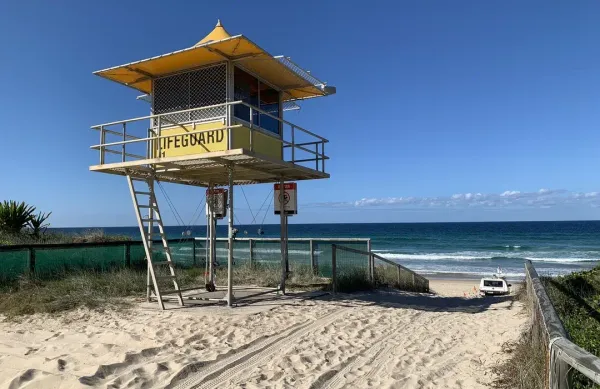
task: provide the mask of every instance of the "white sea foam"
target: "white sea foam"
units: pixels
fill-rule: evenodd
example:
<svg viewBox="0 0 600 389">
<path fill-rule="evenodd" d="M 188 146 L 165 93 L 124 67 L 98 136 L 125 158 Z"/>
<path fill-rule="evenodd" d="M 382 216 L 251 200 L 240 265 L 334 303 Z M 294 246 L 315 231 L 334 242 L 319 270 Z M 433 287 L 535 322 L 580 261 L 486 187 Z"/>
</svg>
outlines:
<svg viewBox="0 0 600 389">
<path fill-rule="evenodd" d="M 281 250 L 279 246 L 275 248 L 253 248 L 253 254 L 280 254 Z M 304 250 L 288 249 L 288 254 L 310 255 L 310 250 Z M 250 251 L 249 247 L 245 248 L 234 248 L 234 253 L 249 253 Z M 216 249 L 217 252 L 227 252 L 228 248 L 218 247 Z M 321 250 L 314 250 L 315 254 L 321 254 L 324 252 Z"/>
<path fill-rule="evenodd" d="M 488 271 L 452 271 L 448 270 L 426 269 L 415 269 L 416 272 L 425 275 L 429 274 L 433 275 L 438 274 L 454 274 L 467 275 L 482 276 L 491 275 L 492 271 L 486 270 Z M 502 274 L 507 278 L 520 277 L 524 277 L 526 273 L 510 272 Z"/>
<path fill-rule="evenodd" d="M 496 258 L 500 258 L 513 259 L 517 260 L 522 259 L 541 262 L 563 263 L 584 262 L 593 262 L 600 261 L 600 258 L 562 257 L 536 256 L 526 255 L 528 256 L 521 256 L 516 254 L 508 255 L 502 252 L 472 252 L 440 253 L 412 254 L 407 254 L 379 251 L 378 254 L 384 258 L 393 260 L 424 261 L 433 261 L 437 260 L 458 261 L 489 260 Z M 547 255 L 552 253 L 543 252 L 542 255 Z"/>
</svg>

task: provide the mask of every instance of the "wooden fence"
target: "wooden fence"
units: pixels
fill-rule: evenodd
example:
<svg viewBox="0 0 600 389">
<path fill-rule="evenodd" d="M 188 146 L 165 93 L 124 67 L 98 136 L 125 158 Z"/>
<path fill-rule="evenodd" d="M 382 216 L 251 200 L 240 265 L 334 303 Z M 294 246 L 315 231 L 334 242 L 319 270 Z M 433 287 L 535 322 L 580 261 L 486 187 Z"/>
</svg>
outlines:
<svg viewBox="0 0 600 389">
<path fill-rule="evenodd" d="M 546 356 L 545 373 L 545 387 L 552 389 L 566 389 L 571 388 L 570 374 L 573 369 L 578 371 L 595 383 L 600 385 L 600 359 L 575 344 L 568 339 L 568 335 L 561 322 L 531 261 L 526 261 L 525 265 L 527 294 L 532 316 L 532 334 L 534 347 L 541 347 L 544 351 Z"/>
</svg>

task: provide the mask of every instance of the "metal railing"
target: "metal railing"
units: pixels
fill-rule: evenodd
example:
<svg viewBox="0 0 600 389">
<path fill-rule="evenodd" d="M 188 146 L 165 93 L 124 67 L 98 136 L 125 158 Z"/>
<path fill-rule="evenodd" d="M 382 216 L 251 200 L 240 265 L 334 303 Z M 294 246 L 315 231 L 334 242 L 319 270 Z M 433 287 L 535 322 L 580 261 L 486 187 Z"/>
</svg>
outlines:
<svg viewBox="0 0 600 389">
<path fill-rule="evenodd" d="M 333 243 L 332 248 L 332 275 L 333 288 L 334 294 L 337 290 L 337 273 L 338 251 L 347 252 L 367 256 L 367 270 L 369 279 L 371 283 L 375 284 L 387 281 L 392 281 L 399 289 L 407 289 L 418 292 L 429 292 L 429 280 L 417 273 L 395 262 L 382 257 L 374 253 L 370 250 L 366 251 L 360 250 L 339 245 Z M 377 265 L 377 260 L 385 264 L 390 266 L 394 269 L 393 274 L 390 280 L 384 280 L 389 275 L 380 270 L 386 265 Z"/>
<path fill-rule="evenodd" d="M 283 160 L 295 164 L 315 163 L 314 169 L 325 173 L 325 162 L 328 158 L 325 154 L 325 144 L 328 140 L 306 129 L 242 101 L 235 101 L 202 107 L 150 115 L 96 125 L 91 128 L 100 132 L 100 143 L 89 148 L 99 151 L 100 166 L 106 163 L 106 154 L 121 155 L 120 162 L 150 159 L 155 153 L 160 155 L 161 139 L 177 138 L 183 134 L 164 135 L 162 131 L 167 128 L 180 127 L 187 129 L 186 125 L 222 120 L 226 124 L 227 115 L 217 116 L 189 122 L 175 122 L 167 118 L 177 114 L 188 113 L 201 113 L 205 111 L 213 112 L 215 108 L 226 107 L 225 111 L 232 112 L 235 105 L 246 106 L 249 110 L 249 122 L 233 116 L 234 124 L 225 125 L 215 128 L 187 131 L 186 135 L 193 135 L 211 132 L 217 130 L 226 130 L 230 141 L 233 128 L 247 127 L 249 131 L 249 150 L 255 152 L 255 134 L 259 133 L 276 139 L 282 143 Z M 279 122 L 280 126 L 280 134 L 273 133 L 262 128 L 254 122 L 255 113 L 269 117 Z M 107 143 L 107 136 L 117 137 L 119 139 Z M 287 157 L 284 152 L 289 149 L 291 154 Z M 138 124 L 146 121 L 148 125 L 142 126 Z M 232 149 L 231 142 L 226 149 Z M 131 151 L 131 147 L 136 147 L 136 151 Z M 135 129 L 131 128 L 135 125 L 139 126 Z"/>
<path fill-rule="evenodd" d="M 584 375 L 596 384 L 600 384 L 600 359 L 575 344 L 568 339 L 568 335 L 561 322 L 531 261 L 526 261 L 525 266 L 528 302 L 531 306 L 533 344 L 538 347 L 542 347 L 546 356 L 545 387 L 552 389 L 566 389 L 571 388 L 571 373 L 573 369 Z"/>
</svg>

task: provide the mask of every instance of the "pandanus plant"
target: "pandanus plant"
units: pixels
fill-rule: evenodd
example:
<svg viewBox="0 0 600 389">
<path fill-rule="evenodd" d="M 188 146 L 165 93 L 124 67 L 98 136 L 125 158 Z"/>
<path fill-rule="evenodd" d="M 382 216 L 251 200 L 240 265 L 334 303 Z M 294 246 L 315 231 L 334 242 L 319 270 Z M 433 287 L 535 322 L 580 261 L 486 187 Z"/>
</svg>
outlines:
<svg viewBox="0 0 600 389">
<path fill-rule="evenodd" d="M 18 203 L 12 200 L 10 201 L 3 201 L 0 205 L 0 231 L 6 232 L 12 234 L 18 234 L 25 228 L 28 226 L 35 211 L 35 206 L 28 205 L 24 202 Z"/>
<path fill-rule="evenodd" d="M 31 215 L 29 222 L 29 226 L 31 229 L 32 233 L 35 237 L 39 237 L 40 232 L 44 232 L 50 224 L 45 222 L 50 216 L 52 212 L 45 214 L 41 212 L 36 215 Z"/>
</svg>

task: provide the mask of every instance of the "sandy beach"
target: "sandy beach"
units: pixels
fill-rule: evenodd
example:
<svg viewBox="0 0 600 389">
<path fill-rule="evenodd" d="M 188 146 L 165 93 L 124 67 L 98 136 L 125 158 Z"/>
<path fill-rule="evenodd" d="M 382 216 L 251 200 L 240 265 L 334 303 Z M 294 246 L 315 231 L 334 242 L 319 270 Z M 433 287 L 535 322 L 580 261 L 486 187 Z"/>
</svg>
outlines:
<svg viewBox="0 0 600 389">
<path fill-rule="evenodd" d="M 477 298 L 473 291 L 476 281 L 432 280 L 431 287 L 437 293 L 430 295 L 401 292 L 382 292 L 328 297 L 271 299 L 244 307 L 229 309 L 221 306 L 201 307 L 157 311 L 154 304 L 137 303 L 133 309 L 122 311 L 108 309 L 103 312 L 82 309 L 53 317 L 38 315 L 24 317 L 18 323 L 0 320 L 0 389 L 30 388 L 210 388 L 220 387 L 245 388 L 487 388 L 493 380 L 492 367 L 503 358 L 502 344 L 517 339 L 526 319 L 520 304 L 507 297 Z"/>
</svg>

